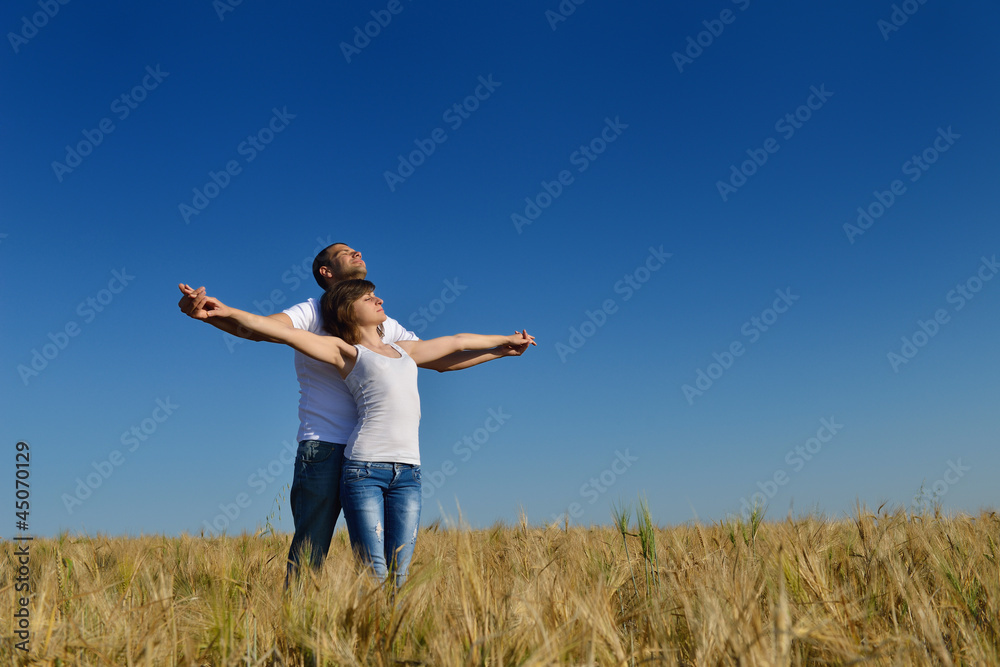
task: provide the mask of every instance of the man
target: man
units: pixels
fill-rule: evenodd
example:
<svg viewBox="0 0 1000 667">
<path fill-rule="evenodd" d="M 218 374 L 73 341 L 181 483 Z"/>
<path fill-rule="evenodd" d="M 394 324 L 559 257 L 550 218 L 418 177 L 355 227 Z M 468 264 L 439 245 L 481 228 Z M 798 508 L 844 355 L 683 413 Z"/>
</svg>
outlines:
<svg viewBox="0 0 1000 667">
<path fill-rule="evenodd" d="M 354 400 L 346 385 L 332 366 L 295 351 L 295 367 L 300 387 L 298 445 L 290 496 L 290 502 L 295 528 L 288 558 L 287 575 L 295 574 L 303 558 L 311 567 L 319 568 L 325 559 L 341 508 L 339 493 L 340 478 L 345 446 L 357 420 Z M 313 276 L 324 291 L 341 280 L 366 277 L 367 269 L 361 253 L 342 243 L 335 243 L 320 251 L 313 263 Z M 235 336 L 252 340 L 265 339 L 241 328 L 229 318 L 208 317 L 205 308 L 205 292 L 203 287 L 196 290 L 182 283 L 180 288 L 184 295 L 178 304 L 182 312 L 195 319 L 199 319 Z M 500 357 L 521 355 L 528 345 L 512 347 L 505 346 L 485 351 L 463 351 L 421 366 L 442 372 L 467 368 Z M 318 300 L 311 299 L 269 316 L 285 325 L 324 335 Z M 384 324 L 384 342 L 416 340 L 417 336 L 390 317 Z"/>
</svg>

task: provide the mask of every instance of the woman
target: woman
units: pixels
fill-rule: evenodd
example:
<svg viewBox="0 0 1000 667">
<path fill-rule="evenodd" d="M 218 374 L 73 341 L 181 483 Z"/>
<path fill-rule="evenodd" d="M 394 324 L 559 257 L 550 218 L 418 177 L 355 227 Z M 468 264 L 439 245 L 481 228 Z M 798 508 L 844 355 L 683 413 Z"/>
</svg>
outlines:
<svg viewBox="0 0 1000 667">
<path fill-rule="evenodd" d="M 282 325 L 271 319 L 234 309 L 211 297 L 204 297 L 208 317 L 229 317 L 246 328 L 334 366 L 354 396 L 359 419 L 346 447 L 341 483 L 341 499 L 353 549 L 365 562 L 370 563 L 379 579 L 384 579 L 391 569 L 398 587 L 405 579 L 417 535 L 421 505 L 420 468 L 418 437 L 420 410 L 417 389 L 417 366 L 460 350 L 482 350 L 504 345 L 534 344 L 534 338 L 523 331 L 510 336 L 466 334 L 387 344 L 382 341 L 381 324 L 386 320 L 381 299 L 374 295 L 375 286 L 369 280 L 342 280 L 323 295 L 321 307 L 327 337 Z"/>
</svg>

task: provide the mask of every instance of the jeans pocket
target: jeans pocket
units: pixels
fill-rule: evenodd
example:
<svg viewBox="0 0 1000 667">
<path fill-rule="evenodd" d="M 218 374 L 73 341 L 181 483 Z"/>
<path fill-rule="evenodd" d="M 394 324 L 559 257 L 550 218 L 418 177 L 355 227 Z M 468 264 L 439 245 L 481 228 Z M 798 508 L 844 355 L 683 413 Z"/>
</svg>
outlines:
<svg viewBox="0 0 1000 667">
<path fill-rule="evenodd" d="M 296 458 L 296 463 L 314 464 L 323 463 L 333 455 L 336 445 L 319 441 L 312 440 L 308 441 L 302 441 L 299 445 Z"/>
<path fill-rule="evenodd" d="M 421 471 L 420 466 L 414 466 L 412 469 L 412 474 L 414 479 L 417 484 L 421 483 Z"/>
<path fill-rule="evenodd" d="M 345 463 L 342 469 L 343 480 L 347 483 L 358 482 L 368 478 L 370 476 L 371 472 L 369 467 L 363 464 L 359 465 L 357 464 Z"/>
</svg>

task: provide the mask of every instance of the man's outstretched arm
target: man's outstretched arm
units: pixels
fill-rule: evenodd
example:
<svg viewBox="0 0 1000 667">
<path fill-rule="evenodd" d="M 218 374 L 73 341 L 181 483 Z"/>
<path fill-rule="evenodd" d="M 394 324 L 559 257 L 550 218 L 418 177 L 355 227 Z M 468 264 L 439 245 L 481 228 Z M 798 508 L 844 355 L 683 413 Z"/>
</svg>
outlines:
<svg viewBox="0 0 1000 667">
<path fill-rule="evenodd" d="M 521 356 L 530 344 L 523 344 L 515 346 L 505 345 L 482 351 L 474 350 L 461 351 L 450 354 L 435 361 L 418 365 L 421 367 L 441 372 L 461 370 L 503 357 Z"/>
<path fill-rule="evenodd" d="M 195 290 L 188 285 L 181 283 L 179 287 L 183 295 L 178 304 L 179 309 L 191 318 L 204 321 L 221 330 L 234 336 L 254 341 L 279 342 L 256 333 L 242 326 L 234 319 L 223 317 L 210 317 L 204 307 L 207 298 L 203 286 Z M 289 327 L 293 326 L 291 318 L 284 313 L 275 313 L 267 316 Z"/>
</svg>

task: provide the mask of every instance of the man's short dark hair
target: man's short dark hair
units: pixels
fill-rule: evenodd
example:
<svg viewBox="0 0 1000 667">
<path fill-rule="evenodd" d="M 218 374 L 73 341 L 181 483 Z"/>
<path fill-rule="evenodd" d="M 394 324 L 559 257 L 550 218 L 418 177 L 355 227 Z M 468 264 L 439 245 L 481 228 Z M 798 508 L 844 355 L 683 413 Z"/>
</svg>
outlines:
<svg viewBox="0 0 1000 667">
<path fill-rule="evenodd" d="M 315 279 L 320 288 L 325 291 L 329 288 L 326 279 L 320 274 L 319 269 L 324 266 L 329 267 L 328 261 L 329 259 L 328 255 L 331 248 L 337 245 L 347 245 L 346 243 L 340 242 L 336 242 L 321 250 L 314 259 L 312 267 L 312 272 Z"/>
</svg>

